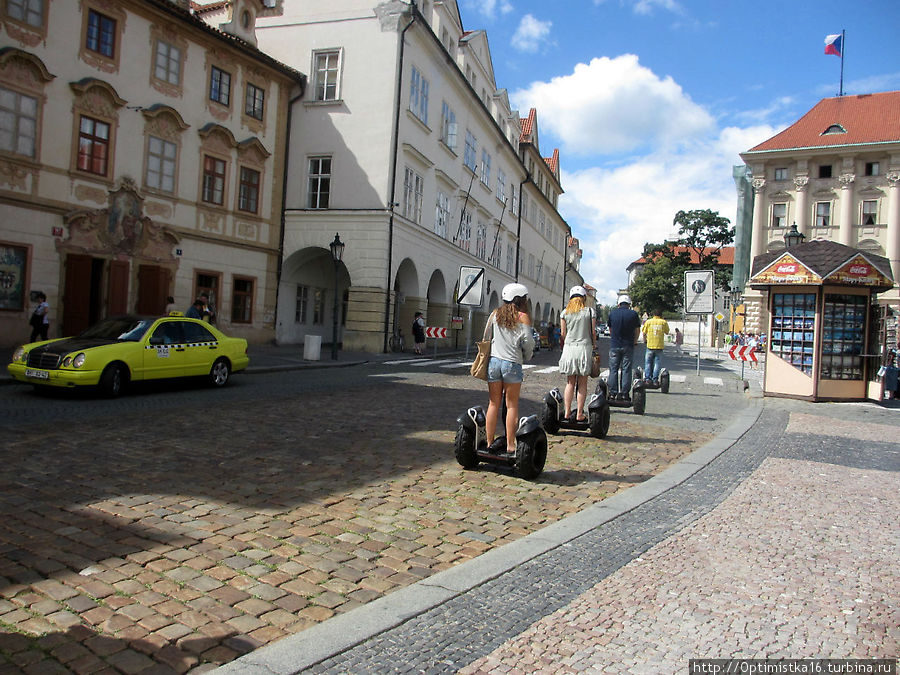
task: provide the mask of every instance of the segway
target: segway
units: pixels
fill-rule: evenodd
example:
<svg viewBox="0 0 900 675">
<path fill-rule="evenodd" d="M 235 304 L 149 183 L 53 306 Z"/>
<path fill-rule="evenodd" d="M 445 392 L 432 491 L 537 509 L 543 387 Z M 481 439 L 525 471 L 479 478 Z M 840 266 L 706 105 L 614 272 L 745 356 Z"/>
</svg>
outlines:
<svg viewBox="0 0 900 675">
<path fill-rule="evenodd" d="M 575 418 L 574 413 L 565 410 L 564 397 L 558 388 L 554 388 L 544 396 L 542 404 L 541 422 L 546 432 L 550 434 L 557 434 L 561 428 L 579 430 L 590 430 L 591 435 L 597 438 L 606 438 L 610 423 L 610 407 L 604 394 L 598 388 L 590 397 L 587 403 L 587 416 L 585 420 L 579 421 Z"/>
<path fill-rule="evenodd" d="M 655 380 L 645 379 L 642 367 L 637 367 L 635 370 L 635 377 L 643 380 L 644 388 L 648 390 L 659 390 L 665 394 L 669 393 L 670 381 L 670 375 L 668 369 L 664 367 L 661 368 L 659 378 Z"/>
<path fill-rule="evenodd" d="M 488 447 L 486 429 L 486 410 L 479 405 L 469 408 L 457 418 L 457 431 L 455 441 L 455 456 L 459 464 L 466 469 L 475 469 L 480 462 L 484 462 L 511 467 L 518 477 L 528 480 L 533 480 L 542 472 L 546 459 L 548 447 L 547 435 L 536 415 L 520 417 L 516 434 L 516 452 L 506 453 L 506 436 L 497 437 Z M 504 405 L 501 417 L 505 418 L 506 410 Z"/>
<path fill-rule="evenodd" d="M 611 408 L 632 408 L 634 413 L 639 415 L 643 415 L 645 411 L 646 401 L 646 392 L 644 380 L 638 376 L 639 369 L 635 369 L 630 394 L 630 400 L 611 399 L 609 396 L 609 386 L 607 380 L 602 377 L 598 379 L 597 390 L 598 393 L 602 392 L 603 397 Z"/>
</svg>

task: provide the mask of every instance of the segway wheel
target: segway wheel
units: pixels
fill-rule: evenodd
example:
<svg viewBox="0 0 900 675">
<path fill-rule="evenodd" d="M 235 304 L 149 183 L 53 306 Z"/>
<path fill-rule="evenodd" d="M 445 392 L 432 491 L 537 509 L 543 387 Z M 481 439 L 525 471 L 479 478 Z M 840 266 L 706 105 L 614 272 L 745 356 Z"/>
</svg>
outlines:
<svg viewBox="0 0 900 675">
<path fill-rule="evenodd" d="M 459 425 L 456 436 L 454 446 L 456 459 L 461 466 L 467 469 L 473 469 L 477 467 L 479 463 L 479 459 L 476 452 L 474 433 L 463 425 Z"/>
<path fill-rule="evenodd" d="M 589 416 L 589 426 L 592 436 L 599 438 L 604 438 L 607 436 L 610 424 L 610 408 L 608 404 L 604 403 L 598 411 L 590 411 Z"/>
<path fill-rule="evenodd" d="M 517 476 L 527 480 L 533 480 L 542 472 L 546 460 L 548 448 L 548 442 L 546 434 L 540 429 L 518 439 L 517 438 L 516 454 L 514 468 Z"/>
<path fill-rule="evenodd" d="M 644 379 L 643 367 L 635 367 L 633 370 L 634 375 L 634 379 L 640 380 Z"/>
<path fill-rule="evenodd" d="M 633 408 L 634 414 L 643 415 L 645 411 L 646 399 L 646 390 L 642 388 L 638 389 L 635 389 L 632 394 Z"/>
<path fill-rule="evenodd" d="M 547 401 L 543 401 L 542 404 L 540 420 L 541 424 L 547 433 L 552 434 L 556 434 L 559 430 L 559 421 L 555 407 L 550 405 Z"/>
<path fill-rule="evenodd" d="M 666 394 L 669 392 L 670 378 L 669 373 L 663 373 L 659 379 L 660 385 L 660 389 L 662 393 Z"/>
</svg>

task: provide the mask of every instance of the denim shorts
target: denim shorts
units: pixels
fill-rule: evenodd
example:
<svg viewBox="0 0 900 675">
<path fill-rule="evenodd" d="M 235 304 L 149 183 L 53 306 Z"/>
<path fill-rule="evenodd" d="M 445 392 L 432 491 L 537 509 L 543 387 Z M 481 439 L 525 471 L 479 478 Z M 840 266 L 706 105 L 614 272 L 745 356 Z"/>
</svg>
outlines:
<svg viewBox="0 0 900 675">
<path fill-rule="evenodd" d="M 501 381 L 505 383 L 519 383 L 523 382 L 523 368 L 521 364 L 501 359 L 492 356 L 489 360 L 487 374 L 487 382 L 494 382 Z"/>
</svg>

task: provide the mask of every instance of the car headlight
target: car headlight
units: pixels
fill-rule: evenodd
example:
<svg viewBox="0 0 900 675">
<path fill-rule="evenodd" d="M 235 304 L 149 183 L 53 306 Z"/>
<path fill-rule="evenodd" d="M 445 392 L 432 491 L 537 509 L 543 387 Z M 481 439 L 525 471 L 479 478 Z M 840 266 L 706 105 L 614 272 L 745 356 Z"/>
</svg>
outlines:
<svg viewBox="0 0 900 675">
<path fill-rule="evenodd" d="M 67 356 L 63 359 L 62 364 L 65 367 L 71 367 L 78 368 L 82 367 L 85 361 L 86 357 L 85 353 L 81 352 L 83 353 L 79 353 L 73 357 L 71 355 Z"/>
<path fill-rule="evenodd" d="M 13 354 L 12 358 L 12 362 L 26 361 L 27 352 L 22 346 L 16 348 Z"/>
</svg>

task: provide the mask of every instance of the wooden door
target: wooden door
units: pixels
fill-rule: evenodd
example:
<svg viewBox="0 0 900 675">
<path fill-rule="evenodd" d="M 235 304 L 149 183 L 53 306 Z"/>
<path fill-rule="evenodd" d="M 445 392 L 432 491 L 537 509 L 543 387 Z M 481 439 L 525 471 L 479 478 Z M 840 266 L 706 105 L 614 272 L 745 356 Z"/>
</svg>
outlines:
<svg viewBox="0 0 900 675">
<path fill-rule="evenodd" d="M 165 310 L 168 286 L 168 273 L 166 269 L 158 266 L 148 265 L 140 265 L 138 272 L 138 296 L 136 310 L 138 314 L 157 315 L 163 314 Z"/>
<path fill-rule="evenodd" d="M 60 330 L 60 335 L 67 336 L 75 335 L 83 331 L 90 325 L 90 309 L 92 266 L 92 257 L 84 255 L 68 254 L 65 263 L 65 271 L 64 308 Z"/>
<path fill-rule="evenodd" d="M 114 260 L 109 263 L 107 313 L 108 317 L 127 313 L 129 278 L 129 262 Z"/>
</svg>

